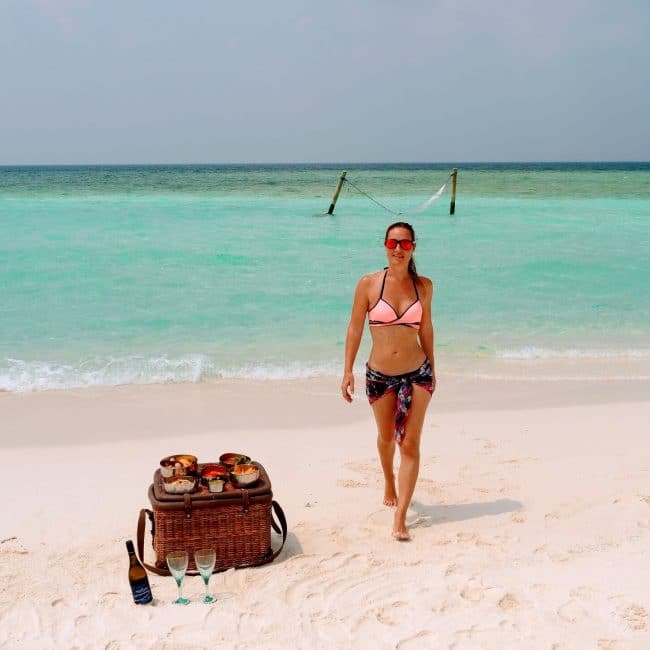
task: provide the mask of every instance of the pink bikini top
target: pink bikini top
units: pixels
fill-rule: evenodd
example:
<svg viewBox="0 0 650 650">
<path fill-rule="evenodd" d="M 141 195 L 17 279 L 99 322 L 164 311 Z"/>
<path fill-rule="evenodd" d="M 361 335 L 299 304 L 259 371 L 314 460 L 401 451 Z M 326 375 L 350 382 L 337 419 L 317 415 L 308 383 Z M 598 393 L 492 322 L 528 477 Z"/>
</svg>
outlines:
<svg viewBox="0 0 650 650">
<path fill-rule="evenodd" d="M 413 280 L 416 296 L 416 300 L 399 316 L 396 311 L 387 301 L 383 299 L 383 294 L 387 273 L 387 269 L 383 278 L 379 299 L 373 307 L 368 310 L 369 326 L 404 325 L 419 330 L 422 313 L 422 305 L 420 301 L 415 280 Z"/>
</svg>

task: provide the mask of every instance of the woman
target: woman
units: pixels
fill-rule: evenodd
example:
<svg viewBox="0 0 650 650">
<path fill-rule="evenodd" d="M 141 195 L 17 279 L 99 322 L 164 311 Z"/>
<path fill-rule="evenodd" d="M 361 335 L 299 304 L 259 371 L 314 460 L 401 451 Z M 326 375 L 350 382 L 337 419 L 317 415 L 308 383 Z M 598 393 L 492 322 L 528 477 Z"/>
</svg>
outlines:
<svg viewBox="0 0 650 650">
<path fill-rule="evenodd" d="M 420 460 L 420 439 L 425 413 L 435 388 L 434 356 L 433 352 L 434 334 L 431 316 L 432 281 L 417 274 L 413 256 L 416 244 L 412 225 L 398 221 L 387 228 L 384 243 L 389 265 L 385 269 L 362 277 L 357 285 L 346 338 L 344 375 L 341 386 L 343 398 L 351 403 L 354 391 L 353 365 L 359 348 L 367 314 L 372 338 L 372 348 L 366 367 L 366 392 L 374 413 L 378 430 L 377 445 L 385 482 L 384 505 L 396 506 L 393 525 L 393 538 L 402 541 L 411 540 L 406 525 L 406 516 L 418 476 Z M 396 486 L 393 465 L 396 442 L 399 446 L 401 459 Z"/>
</svg>

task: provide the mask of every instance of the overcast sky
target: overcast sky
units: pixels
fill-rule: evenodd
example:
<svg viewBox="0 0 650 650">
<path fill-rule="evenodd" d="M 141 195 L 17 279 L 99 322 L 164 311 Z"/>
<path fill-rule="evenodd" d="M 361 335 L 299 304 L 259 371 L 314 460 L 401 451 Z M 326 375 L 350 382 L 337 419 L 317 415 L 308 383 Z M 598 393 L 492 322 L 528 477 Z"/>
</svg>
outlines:
<svg viewBox="0 0 650 650">
<path fill-rule="evenodd" d="M 646 0 L 320 0 L 194 0 L 0 0 L 0 164 L 303 162 L 408 162 L 650 160 L 650 3 Z"/>
</svg>

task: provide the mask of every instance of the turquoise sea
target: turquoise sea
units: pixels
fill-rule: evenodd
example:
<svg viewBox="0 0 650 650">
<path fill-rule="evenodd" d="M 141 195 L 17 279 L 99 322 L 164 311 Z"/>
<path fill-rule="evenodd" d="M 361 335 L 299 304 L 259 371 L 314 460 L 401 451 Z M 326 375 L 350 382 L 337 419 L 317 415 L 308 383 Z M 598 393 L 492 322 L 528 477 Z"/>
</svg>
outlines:
<svg viewBox="0 0 650 650">
<path fill-rule="evenodd" d="M 471 367 L 472 361 L 558 359 L 650 359 L 650 163 L 537 164 L 468 164 L 459 166 L 456 215 L 449 216 L 449 188 L 422 213 L 409 213 L 448 181 L 451 164 L 176 166 L 0 167 L 0 390 L 10 391 L 140 383 L 208 381 L 223 377 L 280 379 L 340 373 L 352 292 L 359 277 L 384 266 L 383 233 L 389 222 L 407 220 L 417 229 L 417 270 L 435 281 L 434 316 L 437 354 L 452 365 Z M 377 202 L 347 184 L 332 216 L 325 215 L 341 169 L 348 169 L 348 178 Z M 362 366 L 368 346 L 367 332 L 358 361 Z"/>
</svg>

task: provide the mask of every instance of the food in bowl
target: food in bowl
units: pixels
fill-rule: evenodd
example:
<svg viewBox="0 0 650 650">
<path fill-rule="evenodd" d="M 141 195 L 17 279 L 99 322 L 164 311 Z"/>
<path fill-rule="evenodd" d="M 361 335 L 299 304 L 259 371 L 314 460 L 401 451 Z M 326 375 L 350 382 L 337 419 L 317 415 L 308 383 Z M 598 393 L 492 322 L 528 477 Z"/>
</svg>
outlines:
<svg viewBox="0 0 650 650">
<path fill-rule="evenodd" d="M 209 492 L 214 493 L 221 493 L 224 489 L 225 480 L 222 478 L 209 478 L 208 481 L 208 486 Z"/>
<path fill-rule="evenodd" d="M 201 470 L 201 477 L 205 480 L 209 480 L 213 478 L 221 478 L 226 481 L 229 471 L 225 465 L 217 464 L 210 464 L 205 466 Z"/>
<path fill-rule="evenodd" d="M 231 474 L 232 479 L 239 487 L 251 485 L 257 481 L 259 477 L 259 468 L 251 464 L 238 464 L 233 467 Z"/>
<path fill-rule="evenodd" d="M 241 464 L 246 464 L 250 463 L 251 459 L 250 457 L 244 454 L 238 453 L 226 453 L 221 455 L 219 459 L 221 463 L 231 469 L 235 466 Z"/>
<path fill-rule="evenodd" d="M 196 486 L 196 478 L 189 476 L 175 476 L 164 480 L 163 484 L 165 492 L 172 494 L 185 494 L 191 492 Z"/>
<path fill-rule="evenodd" d="M 189 454 L 178 454 L 164 458 L 160 461 L 162 477 L 177 476 L 183 476 L 195 474 L 197 470 L 197 457 Z"/>
</svg>

